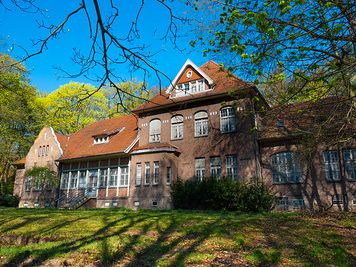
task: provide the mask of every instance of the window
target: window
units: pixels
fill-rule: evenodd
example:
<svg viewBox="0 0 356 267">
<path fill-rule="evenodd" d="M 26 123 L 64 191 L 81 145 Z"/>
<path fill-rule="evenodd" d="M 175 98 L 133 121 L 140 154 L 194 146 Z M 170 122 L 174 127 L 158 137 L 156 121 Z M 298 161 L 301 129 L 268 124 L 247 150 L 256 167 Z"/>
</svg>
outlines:
<svg viewBox="0 0 356 267">
<path fill-rule="evenodd" d="M 113 167 L 115 168 L 110 168 L 109 184 L 109 187 L 116 187 L 117 185 L 118 169 L 119 168 Z"/>
<path fill-rule="evenodd" d="M 337 195 L 333 195 L 332 198 L 332 204 L 334 205 L 340 204 L 344 205 L 343 204 L 348 202 L 347 197 L 347 195 L 341 195 L 335 194 Z"/>
<path fill-rule="evenodd" d="M 149 162 L 145 162 L 144 177 L 144 184 L 146 185 L 150 183 L 150 164 Z"/>
<path fill-rule="evenodd" d="M 221 132 L 225 133 L 232 132 L 236 131 L 236 117 L 235 110 L 231 107 L 225 107 L 220 110 L 220 128 Z"/>
<path fill-rule="evenodd" d="M 323 154 L 324 165 L 325 171 L 326 179 L 332 181 L 339 181 L 340 179 L 340 172 L 339 159 L 337 151 L 324 151 Z"/>
<path fill-rule="evenodd" d="M 283 152 L 273 155 L 272 156 L 272 172 L 273 182 L 276 183 L 289 183 L 298 182 L 300 181 L 302 177 L 302 173 L 298 157 L 296 153 L 288 152 Z"/>
<path fill-rule="evenodd" d="M 228 155 L 230 156 L 226 156 L 226 175 L 234 180 L 237 180 L 238 178 L 237 158 L 237 156 L 235 155 Z"/>
<path fill-rule="evenodd" d="M 42 153 L 42 146 L 39 146 L 38 153 L 38 157 L 40 157 Z"/>
<path fill-rule="evenodd" d="M 141 185 L 142 175 L 142 168 L 141 163 L 137 163 L 136 166 L 136 184 L 137 186 Z"/>
<path fill-rule="evenodd" d="M 203 111 L 199 111 L 201 112 L 197 112 L 194 116 L 195 124 L 195 135 L 196 137 L 203 136 L 207 136 L 208 134 L 208 116 L 207 112 Z"/>
<path fill-rule="evenodd" d="M 161 126 L 161 121 L 159 119 L 155 119 L 150 122 L 149 131 L 149 142 L 151 143 L 160 142 Z"/>
<path fill-rule="evenodd" d="M 221 161 L 220 157 L 211 157 L 210 160 L 210 173 L 211 177 L 215 178 L 219 178 L 221 175 Z"/>
<path fill-rule="evenodd" d="M 348 150 L 344 150 L 343 153 L 345 169 L 345 173 L 347 178 L 349 179 L 356 180 L 356 149 L 350 149 Z"/>
<path fill-rule="evenodd" d="M 183 116 L 179 115 L 172 117 L 171 122 L 171 138 L 172 140 L 181 139 L 183 138 Z"/>
<path fill-rule="evenodd" d="M 184 96 L 205 91 L 205 83 L 203 79 L 199 80 L 197 80 L 177 85 L 176 93 L 176 97 Z"/>
<path fill-rule="evenodd" d="M 99 178 L 99 187 L 106 187 L 107 183 L 108 173 L 108 169 L 104 168 L 106 169 L 100 169 Z"/>
<path fill-rule="evenodd" d="M 205 158 L 199 158 L 195 159 L 195 174 L 196 178 L 200 181 L 202 181 L 205 176 Z"/>
<path fill-rule="evenodd" d="M 71 173 L 70 188 L 72 188 L 72 189 L 77 187 L 78 177 L 78 172 L 76 171 L 72 171 Z"/>
<path fill-rule="evenodd" d="M 120 180 L 120 186 L 128 186 L 128 166 L 123 166 L 121 167 Z"/>
<path fill-rule="evenodd" d="M 69 173 L 67 172 L 63 172 L 62 175 L 62 179 L 61 188 L 63 189 L 67 189 L 69 184 Z"/>
<path fill-rule="evenodd" d="M 172 178 L 172 167 L 167 167 L 167 171 L 166 182 L 167 184 L 171 184 Z"/>
<path fill-rule="evenodd" d="M 99 144 L 108 143 L 109 141 L 109 136 L 96 136 L 98 137 L 94 137 L 94 144 Z"/>
<path fill-rule="evenodd" d="M 26 176 L 25 185 L 25 191 L 30 191 L 32 186 L 32 177 L 28 176 L 27 178 Z"/>
<path fill-rule="evenodd" d="M 49 145 L 46 145 L 45 150 L 45 156 L 48 156 L 49 149 Z"/>
<path fill-rule="evenodd" d="M 79 186 L 77 187 L 81 188 L 85 188 L 86 186 L 86 170 L 83 170 L 79 172 Z"/>
<path fill-rule="evenodd" d="M 156 160 L 153 164 L 153 179 L 152 183 L 154 184 L 158 184 L 159 182 L 159 162 L 157 161 Z"/>
</svg>

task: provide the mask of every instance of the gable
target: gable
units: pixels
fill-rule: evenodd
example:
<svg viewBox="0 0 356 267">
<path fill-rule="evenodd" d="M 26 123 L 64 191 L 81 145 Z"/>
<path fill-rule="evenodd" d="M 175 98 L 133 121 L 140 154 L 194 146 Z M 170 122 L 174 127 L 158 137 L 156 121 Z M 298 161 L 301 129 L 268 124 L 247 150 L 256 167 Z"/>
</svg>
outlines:
<svg viewBox="0 0 356 267">
<path fill-rule="evenodd" d="M 186 83 L 190 81 L 194 81 L 196 80 L 203 79 L 203 76 L 196 71 L 195 69 L 190 66 L 187 66 L 182 72 L 179 78 L 178 79 L 177 84 Z"/>
</svg>

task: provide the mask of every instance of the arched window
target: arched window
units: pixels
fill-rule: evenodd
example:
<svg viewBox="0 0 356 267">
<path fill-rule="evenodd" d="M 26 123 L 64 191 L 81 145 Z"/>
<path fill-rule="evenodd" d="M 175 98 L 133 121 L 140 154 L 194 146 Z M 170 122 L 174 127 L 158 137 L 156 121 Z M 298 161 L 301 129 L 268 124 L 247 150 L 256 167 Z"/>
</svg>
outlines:
<svg viewBox="0 0 356 267">
<path fill-rule="evenodd" d="M 182 139 L 183 137 L 183 116 L 179 115 L 177 115 L 171 118 L 171 139 L 173 140 Z"/>
<path fill-rule="evenodd" d="M 271 156 L 272 170 L 273 183 L 291 183 L 300 182 L 302 177 L 302 171 L 299 159 L 298 154 L 292 152 L 283 152 L 275 154 Z"/>
<path fill-rule="evenodd" d="M 195 135 L 196 137 L 203 136 L 207 136 L 208 134 L 208 113 L 205 111 L 199 111 L 201 112 L 197 112 L 194 116 L 195 124 Z"/>
<path fill-rule="evenodd" d="M 231 107 L 225 107 L 220 110 L 220 128 L 221 132 L 225 133 L 232 132 L 236 131 L 236 115 L 235 110 Z"/>
<path fill-rule="evenodd" d="M 160 142 L 161 126 L 161 121 L 159 119 L 155 119 L 150 122 L 149 133 L 149 142 L 151 143 Z"/>
</svg>

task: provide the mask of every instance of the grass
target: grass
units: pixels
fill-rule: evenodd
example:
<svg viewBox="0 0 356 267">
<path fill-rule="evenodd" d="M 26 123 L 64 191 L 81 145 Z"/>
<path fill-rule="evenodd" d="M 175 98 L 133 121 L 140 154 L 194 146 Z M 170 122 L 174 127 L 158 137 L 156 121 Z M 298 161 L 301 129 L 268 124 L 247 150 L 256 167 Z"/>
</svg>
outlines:
<svg viewBox="0 0 356 267">
<path fill-rule="evenodd" d="M 356 266 L 356 214 L 342 214 L 314 217 L 293 213 L 244 214 L 226 212 L 166 211 L 138 211 L 101 209 L 81 210 L 10 209 L 0 209 L 0 265 L 9 266 L 36 266 L 40 265 L 73 266 L 235 266 L 243 265 L 254 266 Z"/>
</svg>

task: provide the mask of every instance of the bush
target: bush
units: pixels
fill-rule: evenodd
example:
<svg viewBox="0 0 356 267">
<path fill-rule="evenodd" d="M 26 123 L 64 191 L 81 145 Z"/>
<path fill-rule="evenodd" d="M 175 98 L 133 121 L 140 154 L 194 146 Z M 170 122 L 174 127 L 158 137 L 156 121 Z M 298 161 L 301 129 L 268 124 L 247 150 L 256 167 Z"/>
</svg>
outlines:
<svg viewBox="0 0 356 267">
<path fill-rule="evenodd" d="M 0 195 L 0 206 L 11 207 L 17 207 L 19 203 L 19 198 L 16 196 L 5 194 L 7 195 Z"/>
<path fill-rule="evenodd" d="M 210 178 L 202 181 L 191 180 L 183 181 L 179 179 L 172 185 L 171 195 L 174 208 L 179 209 L 219 210 L 239 211 L 250 212 L 269 211 L 271 208 L 274 200 L 274 196 L 271 192 L 263 183 L 255 182 L 248 184 L 235 181 L 229 178 L 215 179 Z"/>
</svg>

